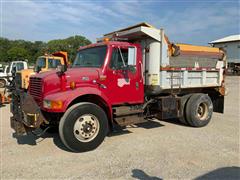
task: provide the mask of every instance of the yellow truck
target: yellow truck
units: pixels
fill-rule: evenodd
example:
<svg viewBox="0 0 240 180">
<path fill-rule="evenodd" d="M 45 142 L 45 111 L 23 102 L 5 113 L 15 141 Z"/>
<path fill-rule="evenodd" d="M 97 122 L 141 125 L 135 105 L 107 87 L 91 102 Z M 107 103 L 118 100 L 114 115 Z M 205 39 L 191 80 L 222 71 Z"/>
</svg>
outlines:
<svg viewBox="0 0 240 180">
<path fill-rule="evenodd" d="M 69 63 L 68 60 L 67 52 L 61 51 L 56 52 L 51 54 L 47 54 L 38 57 L 35 65 L 35 69 L 26 69 L 16 73 L 15 82 L 16 80 L 16 85 L 20 86 L 19 87 L 27 90 L 28 89 L 29 81 L 30 76 L 36 74 L 36 73 L 40 73 L 48 71 L 55 69 L 60 65 L 67 65 L 67 67 Z"/>
</svg>

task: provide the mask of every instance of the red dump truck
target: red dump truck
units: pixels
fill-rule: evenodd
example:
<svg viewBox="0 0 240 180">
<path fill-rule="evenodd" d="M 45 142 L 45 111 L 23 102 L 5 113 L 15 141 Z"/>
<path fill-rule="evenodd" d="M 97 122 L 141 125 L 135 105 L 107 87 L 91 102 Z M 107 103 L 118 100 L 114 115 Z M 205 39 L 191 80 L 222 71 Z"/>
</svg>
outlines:
<svg viewBox="0 0 240 180">
<path fill-rule="evenodd" d="M 131 124 L 150 121 L 154 118 L 161 119 L 178 118 L 182 123 L 194 127 L 202 127 L 207 125 L 211 119 L 213 111 L 223 113 L 225 88 L 224 83 L 224 75 L 226 64 L 224 52 L 216 48 L 171 43 L 165 34 L 163 29 L 157 29 L 146 23 L 136 25 L 107 34 L 98 39 L 97 43 L 79 48 L 76 58 L 71 68 L 64 66 L 59 66 L 57 70 L 41 73 L 30 77 L 29 90 L 27 94 L 17 90 L 13 94 L 11 109 L 12 114 L 11 123 L 12 128 L 20 135 L 32 131 L 41 126 L 49 127 L 58 126 L 61 140 L 66 147 L 73 151 L 80 152 L 92 150 L 101 144 L 108 132 L 119 126 L 124 127 Z"/>
</svg>

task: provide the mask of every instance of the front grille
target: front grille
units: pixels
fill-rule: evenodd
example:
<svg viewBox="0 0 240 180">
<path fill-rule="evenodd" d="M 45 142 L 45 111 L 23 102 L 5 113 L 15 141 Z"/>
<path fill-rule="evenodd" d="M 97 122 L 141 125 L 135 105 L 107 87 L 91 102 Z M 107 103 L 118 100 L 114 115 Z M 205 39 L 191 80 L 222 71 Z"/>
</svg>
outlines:
<svg viewBox="0 0 240 180">
<path fill-rule="evenodd" d="M 41 104 L 43 96 L 42 93 L 42 79 L 40 78 L 34 77 L 30 77 L 29 91 L 32 96 L 39 105 Z"/>
<path fill-rule="evenodd" d="M 19 71 L 17 74 L 16 72 L 15 82 L 17 87 L 20 88 L 22 87 L 22 75 Z"/>
</svg>

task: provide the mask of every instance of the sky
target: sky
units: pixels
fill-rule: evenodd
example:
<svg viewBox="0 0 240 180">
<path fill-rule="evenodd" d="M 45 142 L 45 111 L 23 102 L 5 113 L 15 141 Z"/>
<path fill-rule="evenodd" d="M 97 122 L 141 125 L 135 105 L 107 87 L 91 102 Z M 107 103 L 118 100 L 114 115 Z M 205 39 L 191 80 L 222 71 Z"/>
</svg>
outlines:
<svg viewBox="0 0 240 180">
<path fill-rule="evenodd" d="M 96 39 L 106 33 L 142 22 L 146 22 L 158 28 L 163 28 L 166 34 L 172 42 L 205 45 L 209 42 L 229 35 L 240 34 L 240 0 L 188 0 L 124 0 L 120 1 L 102 0 L 50 0 L 1 0 L 1 37 L 5 37 L 11 39 L 22 39 L 32 41 L 48 41 L 54 39 L 60 39 L 75 35 L 82 35 L 96 43 Z"/>
</svg>

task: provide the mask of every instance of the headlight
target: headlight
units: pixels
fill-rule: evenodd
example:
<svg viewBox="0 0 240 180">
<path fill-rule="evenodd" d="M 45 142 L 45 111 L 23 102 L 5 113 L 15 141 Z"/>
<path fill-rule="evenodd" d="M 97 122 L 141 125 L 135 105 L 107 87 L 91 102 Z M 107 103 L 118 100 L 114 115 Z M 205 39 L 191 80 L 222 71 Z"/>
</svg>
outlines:
<svg viewBox="0 0 240 180">
<path fill-rule="evenodd" d="M 43 107 L 47 109 L 61 109 L 63 106 L 63 102 L 62 101 L 58 101 L 44 100 L 43 103 Z"/>
<path fill-rule="evenodd" d="M 51 101 L 49 100 L 44 100 L 43 103 L 43 107 L 49 109 L 51 108 Z"/>
</svg>

